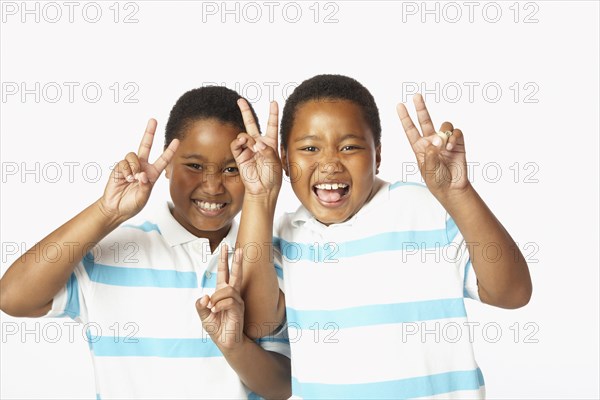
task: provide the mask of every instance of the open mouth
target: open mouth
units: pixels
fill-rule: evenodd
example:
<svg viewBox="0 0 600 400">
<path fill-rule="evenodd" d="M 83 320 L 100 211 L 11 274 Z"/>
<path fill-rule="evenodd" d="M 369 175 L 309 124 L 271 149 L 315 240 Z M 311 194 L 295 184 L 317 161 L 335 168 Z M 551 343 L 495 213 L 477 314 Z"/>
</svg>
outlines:
<svg viewBox="0 0 600 400">
<path fill-rule="evenodd" d="M 218 215 L 224 208 L 227 204 L 228 203 L 221 203 L 202 201 L 198 200 L 194 200 L 194 203 L 203 214 L 210 215 Z"/>
<path fill-rule="evenodd" d="M 313 191 L 321 202 L 327 205 L 336 205 L 346 197 L 350 189 L 350 185 L 346 183 L 338 182 L 333 182 L 329 183 L 320 183 L 313 186 Z"/>
</svg>

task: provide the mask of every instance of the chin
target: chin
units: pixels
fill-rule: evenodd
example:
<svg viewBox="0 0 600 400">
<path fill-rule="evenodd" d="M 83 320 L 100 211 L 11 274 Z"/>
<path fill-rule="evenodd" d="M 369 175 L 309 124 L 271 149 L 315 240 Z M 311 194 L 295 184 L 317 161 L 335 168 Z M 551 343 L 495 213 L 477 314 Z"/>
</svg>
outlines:
<svg viewBox="0 0 600 400">
<path fill-rule="evenodd" d="M 331 213 L 315 213 L 311 211 L 311 212 L 315 217 L 318 221 L 325 225 L 329 225 L 333 224 L 342 223 L 346 221 L 352 217 L 352 215 L 331 215 Z"/>
</svg>

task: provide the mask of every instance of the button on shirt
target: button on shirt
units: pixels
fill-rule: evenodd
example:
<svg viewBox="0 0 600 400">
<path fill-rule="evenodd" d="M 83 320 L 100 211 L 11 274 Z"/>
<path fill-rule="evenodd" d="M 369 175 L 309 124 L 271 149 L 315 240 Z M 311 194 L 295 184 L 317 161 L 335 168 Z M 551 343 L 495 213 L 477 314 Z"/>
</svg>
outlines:
<svg viewBox="0 0 600 400">
<path fill-rule="evenodd" d="M 474 358 L 463 297 L 478 298 L 476 277 L 471 266 L 465 242 L 454 222 L 424 185 L 399 182 L 393 185 L 379 180 L 376 194 L 354 217 L 342 223 L 325 226 L 318 221 L 302 206 L 294 213 L 285 214 L 275 226 L 274 242 L 276 267 L 281 269 L 286 300 L 288 328 L 292 355 L 292 394 L 299 398 L 480 398 L 484 396 L 483 378 Z"/>
<path fill-rule="evenodd" d="M 196 299 L 214 293 L 221 246 L 212 254 L 207 239 L 194 236 L 179 224 L 170 213 L 170 204 L 163 206 L 153 219 L 123 224 L 100 242 L 76 267 L 67 284 L 55 297 L 48 317 L 68 316 L 84 324 L 93 358 L 96 382 L 97 397 L 104 399 L 113 398 L 246 398 L 250 394 L 203 328 L 195 307 Z M 262 348 L 289 356 L 289 346 L 284 331 L 277 336 L 260 340 Z M 228 245 L 230 266 L 238 230 L 235 220 L 228 234 L 222 241 Z"/>
</svg>

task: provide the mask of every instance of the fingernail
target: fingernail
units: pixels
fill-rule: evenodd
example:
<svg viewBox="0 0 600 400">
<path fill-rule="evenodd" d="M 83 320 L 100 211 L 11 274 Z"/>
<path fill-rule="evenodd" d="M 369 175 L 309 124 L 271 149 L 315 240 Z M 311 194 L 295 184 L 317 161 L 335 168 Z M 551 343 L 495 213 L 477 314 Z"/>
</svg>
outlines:
<svg viewBox="0 0 600 400">
<path fill-rule="evenodd" d="M 207 305 L 207 308 L 213 308 L 212 303 L 211 305 L 210 299 Z"/>
<path fill-rule="evenodd" d="M 442 139 L 438 136 L 437 136 L 433 138 L 432 143 L 434 146 L 439 147 L 442 143 Z"/>
<path fill-rule="evenodd" d="M 449 152 L 453 147 L 452 143 L 448 143 L 446 147 L 446 148 Z"/>
<path fill-rule="evenodd" d="M 211 310 L 211 312 L 216 313 L 216 307 L 212 307 Z"/>
<path fill-rule="evenodd" d="M 130 175 L 126 177 L 126 181 L 128 182 L 132 182 L 134 181 L 134 177 L 131 175 Z"/>
</svg>

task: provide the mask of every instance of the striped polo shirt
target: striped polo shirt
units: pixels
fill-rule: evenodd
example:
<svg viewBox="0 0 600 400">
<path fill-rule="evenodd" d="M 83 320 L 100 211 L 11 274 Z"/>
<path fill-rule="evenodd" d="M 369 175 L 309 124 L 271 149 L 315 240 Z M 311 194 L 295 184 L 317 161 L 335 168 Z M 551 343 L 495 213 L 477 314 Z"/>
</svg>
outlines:
<svg viewBox="0 0 600 400">
<path fill-rule="evenodd" d="M 274 242 L 276 267 L 282 270 L 286 301 L 289 338 L 292 356 L 292 391 L 295 398 L 341 398 L 346 399 L 383 398 L 481 398 L 485 396 L 483 377 L 474 357 L 463 297 L 478 299 L 476 275 L 471 267 L 466 244 L 453 220 L 424 185 L 400 182 L 391 184 L 378 180 L 375 195 L 356 215 L 346 222 L 327 226 L 320 223 L 302 206 L 295 212 L 283 215 L 276 224 Z"/>
<path fill-rule="evenodd" d="M 206 294 L 211 295 L 215 290 L 220 247 L 212 254 L 207 239 L 194 236 L 179 224 L 169 212 L 170 205 L 161 207 L 152 220 L 125 223 L 110 234 L 88 253 L 76 267 L 67 284 L 55 297 L 48 317 L 68 316 L 84 325 L 94 365 L 97 397 L 102 399 L 117 398 L 250 398 L 257 397 L 245 387 L 203 328 L 195 307 L 196 300 Z M 283 334 L 259 341 L 263 348 L 289 356 L 289 344 Z M 224 240 L 230 250 L 230 265 L 238 229 L 236 221 Z"/>
</svg>

